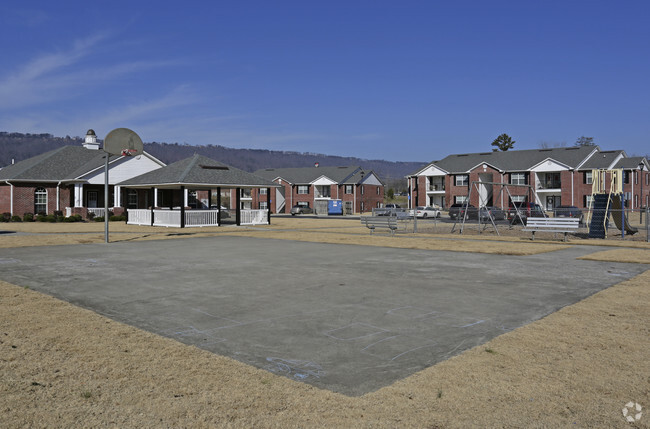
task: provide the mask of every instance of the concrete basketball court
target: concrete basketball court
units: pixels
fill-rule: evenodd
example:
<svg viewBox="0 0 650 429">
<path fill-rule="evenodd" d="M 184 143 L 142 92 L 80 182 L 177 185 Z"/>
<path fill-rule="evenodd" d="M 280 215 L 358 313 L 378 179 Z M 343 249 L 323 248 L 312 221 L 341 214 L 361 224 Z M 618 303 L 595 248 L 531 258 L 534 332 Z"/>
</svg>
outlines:
<svg viewBox="0 0 650 429">
<path fill-rule="evenodd" d="M 533 256 L 511 256 L 359 246 L 222 236 L 204 238 L 48 247 L 0 249 L 0 280 L 32 288 L 122 322 L 322 388 L 350 395 L 359 395 L 373 391 L 544 316 L 644 271 L 645 265 L 575 260 L 580 256 L 603 249 L 584 245 Z"/>
</svg>

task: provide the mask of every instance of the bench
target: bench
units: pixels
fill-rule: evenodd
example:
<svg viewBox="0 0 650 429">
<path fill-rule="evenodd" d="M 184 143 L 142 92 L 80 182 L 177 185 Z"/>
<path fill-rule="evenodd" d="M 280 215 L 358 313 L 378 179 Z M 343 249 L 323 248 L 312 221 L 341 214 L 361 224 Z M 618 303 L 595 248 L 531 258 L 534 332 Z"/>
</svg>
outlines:
<svg viewBox="0 0 650 429">
<path fill-rule="evenodd" d="M 579 226 L 579 218 L 554 218 L 532 217 L 528 217 L 526 227 L 521 230 L 523 231 L 532 232 L 532 241 L 535 237 L 535 232 L 540 231 L 558 233 L 564 233 L 564 241 L 567 242 L 567 234 L 578 230 Z"/>
<path fill-rule="evenodd" d="M 398 220 L 396 216 L 366 216 L 361 218 L 361 223 L 369 229 L 371 234 L 373 233 L 375 229 L 386 229 L 390 230 L 392 236 L 398 227 Z"/>
</svg>

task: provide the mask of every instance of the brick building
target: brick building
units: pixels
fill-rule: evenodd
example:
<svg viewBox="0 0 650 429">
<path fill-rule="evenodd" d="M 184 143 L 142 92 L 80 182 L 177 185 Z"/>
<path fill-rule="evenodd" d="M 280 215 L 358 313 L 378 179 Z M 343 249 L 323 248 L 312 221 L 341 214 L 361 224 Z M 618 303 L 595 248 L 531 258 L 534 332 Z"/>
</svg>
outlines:
<svg viewBox="0 0 650 429">
<path fill-rule="evenodd" d="M 65 215 L 80 214 L 85 218 L 89 211 L 100 210 L 104 205 L 104 170 L 106 153 L 99 149 L 99 144 L 93 130 L 88 130 L 83 146 L 65 146 L 16 163 L 0 169 L 0 213 L 22 216 L 26 213 L 39 214 L 53 214 L 58 211 Z M 125 208 L 137 202 L 142 196 L 134 191 L 129 191 L 120 187 L 119 182 L 166 165 L 146 152 L 137 157 L 119 156 L 109 156 L 109 207 L 113 207 L 116 215 L 123 213 Z"/>
<path fill-rule="evenodd" d="M 366 171 L 357 166 L 333 167 L 320 167 L 316 164 L 314 167 L 296 168 L 274 168 L 257 170 L 254 174 L 281 185 L 270 198 L 272 213 L 289 213 L 291 207 L 298 205 L 312 207 L 317 214 L 326 214 L 329 200 L 342 200 L 344 213 L 363 213 L 382 206 L 384 199 L 384 184 L 378 176 L 372 171 Z M 252 197 L 252 203 L 264 207 L 268 207 L 269 195 L 264 195 L 257 191 Z"/>
<path fill-rule="evenodd" d="M 530 190 L 534 189 L 538 203 L 548 211 L 560 205 L 571 205 L 583 208 L 588 207 L 592 189 L 592 169 L 624 169 L 624 189 L 627 208 L 635 209 L 648 206 L 650 198 L 650 167 L 647 159 L 642 157 L 628 157 L 623 150 L 603 151 L 595 145 L 562 148 L 459 154 L 450 155 L 439 161 L 434 161 L 408 176 L 409 194 L 412 205 L 438 205 L 444 208 L 456 203 L 464 203 L 469 196 L 473 206 L 490 205 L 506 208 L 514 201 L 524 201 L 530 199 Z M 508 184 L 509 193 L 500 191 L 502 187 L 495 184 Z M 471 193 L 472 182 L 475 187 Z"/>
</svg>

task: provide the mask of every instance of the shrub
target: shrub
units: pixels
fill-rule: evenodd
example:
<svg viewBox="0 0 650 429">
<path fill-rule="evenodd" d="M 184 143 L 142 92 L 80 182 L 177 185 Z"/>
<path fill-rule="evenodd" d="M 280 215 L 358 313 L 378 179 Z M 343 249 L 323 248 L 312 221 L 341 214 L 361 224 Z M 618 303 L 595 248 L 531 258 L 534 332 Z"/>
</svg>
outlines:
<svg viewBox="0 0 650 429">
<path fill-rule="evenodd" d="M 34 220 L 34 215 L 31 213 L 25 213 L 23 216 L 23 221 L 26 222 L 33 222 Z"/>
<path fill-rule="evenodd" d="M 63 218 L 63 222 L 67 223 L 76 222 L 76 219 L 72 216 L 68 217 Z"/>
<path fill-rule="evenodd" d="M 16 215 L 15 215 L 11 217 L 11 221 L 14 222 L 22 222 L 22 218 L 20 216 Z"/>
<path fill-rule="evenodd" d="M 9 222 L 12 216 L 11 217 L 11 213 L 7 212 L 4 212 L 0 217 L 0 222 Z"/>
<path fill-rule="evenodd" d="M 47 217 L 46 216 L 42 214 L 38 214 L 36 217 L 36 221 L 39 222 L 45 222 L 47 221 Z"/>
<path fill-rule="evenodd" d="M 119 216 L 112 215 L 109 219 L 111 221 L 126 221 L 126 216 L 123 215 Z"/>
<path fill-rule="evenodd" d="M 45 216 L 45 221 L 50 223 L 54 223 L 57 222 L 57 218 L 54 214 L 50 214 L 50 215 Z"/>
<path fill-rule="evenodd" d="M 97 216 L 95 217 L 90 218 L 89 216 L 90 221 L 91 220 L 93 220 L 97 222 L 104 222 L 104 217 L 102 216 Z"/>
</svg>

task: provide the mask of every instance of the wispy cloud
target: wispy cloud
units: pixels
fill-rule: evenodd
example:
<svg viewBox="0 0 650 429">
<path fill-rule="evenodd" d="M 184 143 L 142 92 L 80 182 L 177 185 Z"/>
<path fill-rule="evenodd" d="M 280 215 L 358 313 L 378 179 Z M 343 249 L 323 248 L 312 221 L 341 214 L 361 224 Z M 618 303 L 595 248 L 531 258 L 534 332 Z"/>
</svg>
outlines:
<svg viewBox="0 0 650 429">
<path fill-rule="evenodd" d="M 95 85 L 100 85 L 122 77 L 136 74 L 147 70 L 164 68 L 178 63 L 173 61 L 146 61 L 124 62 L 112 64 L 99 64 L 87 60 L 99 50 L 101 43 L 107 40 L 108 36 L 104 34 L 97 34 L 86 38 L 75 41 L 69 49 L 51 53 L 46 53 L 36 57 L 12 73 L 4 77 L 0 76 L 0 109 L 14 109 L 40 105 L 56 100 L 66 100 L 77 96 Z"/>
</svg>

